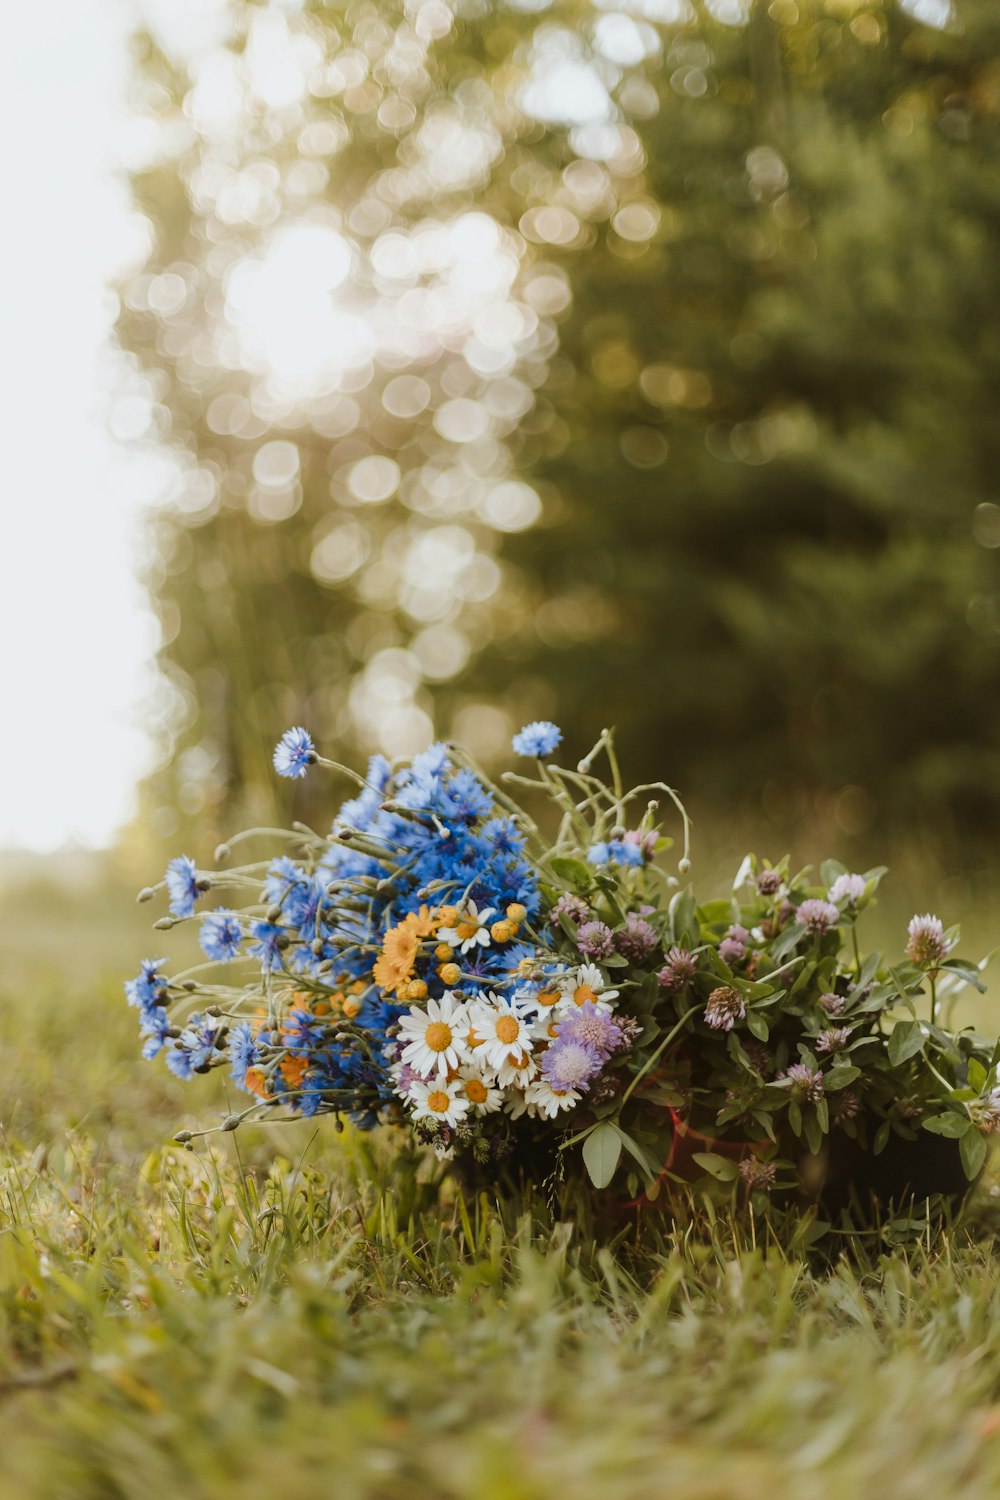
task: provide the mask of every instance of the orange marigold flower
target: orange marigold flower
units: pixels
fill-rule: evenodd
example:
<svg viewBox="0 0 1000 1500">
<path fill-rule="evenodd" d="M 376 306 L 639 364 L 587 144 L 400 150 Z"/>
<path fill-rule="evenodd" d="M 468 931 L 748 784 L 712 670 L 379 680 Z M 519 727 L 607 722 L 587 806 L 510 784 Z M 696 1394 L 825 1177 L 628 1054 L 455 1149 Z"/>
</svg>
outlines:
<svg viewBox="0 0 1000 1500">
<path fill-rule="evenodd" d="M 244 1077 L 244 1084 L 246 1088 L 263 1099 L 272 1097 L 267 1091 L 265 1075 L 259 1068 L 249 1068 Z"/>
<path fill-rule="evenodd" d="M 405 926 L 413 931 L 422 939 L 435 935 L 440 925 L 439 913 L 430 911 L 426 905 L 421 905 L 418 912 L 408 914 L 401 925 Z"/>
<path fill-rule="evenodd" d="M 309 1061 L 303 1057 L 290 1056 L 283 1059 L 280 1065 L 282 1076 L 286 1083 L 293 1088 L 297 1087 L 301 1082 L 305 1074 Z"/>
<path fill-rule="evenodd" d="M 373 973 L 376 984 L 384 991 L 395 992 L 410 980 L 419 946 L 419 935 L 404 922 L 388 930 L 384 936 L 381 954 L 375 963 Z"/>
</svg>

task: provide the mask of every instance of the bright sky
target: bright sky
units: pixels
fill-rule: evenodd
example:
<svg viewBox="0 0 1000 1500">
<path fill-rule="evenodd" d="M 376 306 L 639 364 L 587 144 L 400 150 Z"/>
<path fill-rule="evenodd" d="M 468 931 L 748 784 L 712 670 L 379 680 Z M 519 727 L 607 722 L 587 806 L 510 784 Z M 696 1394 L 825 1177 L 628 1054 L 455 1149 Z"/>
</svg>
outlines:
<svg viewBox="0 0 1000 1500">
<path fill-rule="evenodd" d="M 76 841 L 105 844 L 130 811 L 134 785 L 149 751 L 136 717 L 156 633 L 134 576 L 134 541 L 150 482 L 141 465 L 115 445 L 105 430 L 104 392 L 109 377 L 108 332 L 115 305 L 103 288 L 133 244 L 125 189 L 113 174 L 113 151 L 126 58 L 127 13 L 111 0 L 49 0 L 45 6 L 22 5 L 10 16 L 0 60 L 0 157 L 5 198 L 0 270 L 3 340 L 0 364 L 0 631 L 5 711 L 0 747 L 0 845 L 48 850 Z"/>
</svg>

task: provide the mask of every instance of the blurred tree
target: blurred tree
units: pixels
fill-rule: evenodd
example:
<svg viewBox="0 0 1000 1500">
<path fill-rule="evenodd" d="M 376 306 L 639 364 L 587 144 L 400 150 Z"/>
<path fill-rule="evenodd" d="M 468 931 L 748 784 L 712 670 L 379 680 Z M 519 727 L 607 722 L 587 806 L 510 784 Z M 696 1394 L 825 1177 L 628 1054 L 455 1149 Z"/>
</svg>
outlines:
<svg viewBox="0 0 1000 1500">
<path fill-rule="evenodd" d="M 714 3 L 500 10 L 425 4 L 234 5 L 221 42 L 184 60 L 143 39 L 137 52 L 137 103 L 150 129 L 135 199 L 151 229 L 148 261 L 123 287 L 120 329 L 151 435 L 172 454 L 171 493 L 159 515 L 149 576 L 164 622 L 164 744 L 180 750 L 148 788 L 165 834 L 172 804 L 199 821 L 270 814 L 269 747 L 284 724 L 300 719 L 341 749 L 411 749 L 437 728 L 458 731 L 489 757 L 519 719 L 546 712 L 581 746 L 608 720 L 620 724 L 630 767 L 662 775 L 727 809 L 792 819 L 832 814 L 847 833 L 903 816 L 983 831 L 1000 808 L 1000 716 L 993 706 L 1000 635 L 1000 508 L 991 497 L 999 440 L 990 405 L 997 372 L 999 24 L 985 0 L 963 0 L 947 27 L 931 28 L 895 5 Z"/>
</svg>

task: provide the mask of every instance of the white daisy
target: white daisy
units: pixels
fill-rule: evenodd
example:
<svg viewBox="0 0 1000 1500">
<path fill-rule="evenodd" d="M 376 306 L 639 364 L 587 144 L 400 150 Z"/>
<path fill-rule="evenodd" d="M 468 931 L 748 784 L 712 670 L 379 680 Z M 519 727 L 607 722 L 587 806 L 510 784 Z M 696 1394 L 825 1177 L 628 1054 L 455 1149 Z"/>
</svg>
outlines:
<svg viewBox="0 0 1000 1500">
<path fill-rule="evenodd" d="M 497 1083 L 503 1089 L 514 1087 L 523 1088 L 535 1079 L 538 1073 L 538 1061 L 531 1053 L 524 1051 L 504 1062 L 499 1069 L 497 1075 Z"/>
<path fill-rule="evenodd" d="M 489 1075 L 485 1076 L 472 1066 L 466 1066 L 460 1070 L 457 1087 L 462 1090 L 475 1113 L 480 1116 L 495 1113 L 501 1108 L 503 1097 L 501 1090 L 495 1086 L 495 1078 Z"/>
<path fill-rule="evenodd" d="M 495 914 L 496 908 L 486 908 L 480 911 L 474 902 L 469 901 L 466 914 L 461 915 L 455 927 L 438 929 L 437 939 L 460 949 L 462 953 L 466 953 L 478 946 L 489 947 L 491 943 L 489 920 Z"/>
<path fill-rule="evenodd" d="M 521 987 L 514 993 L 514 1001 L 520 1008 L 532 1010 L 540 1017 L 551 1015 L 564 1000 L 564 990 L 569 981 L 569 971 L 561 970 L 556 973 L 541 977 L 533 984 Z"/>
<path fill-rule="evenodd" d="M 535 1104 L 530 1101 L 526 1091 L 520 1089 L 516 1089 L 507 1094 L 504 1104 L 504 1108 L 512 1120 L 516 1120 L 526 1115 L 530 1118 L 536 1118 L 538 1110 Z"/>
<path fill-rule="evenodd" d="M 607 1013 L 614 1009 L 613 1003 L 619 996 L 619 989 L 607 988 L 607 981 L 601 970 L 594 964 L 580 966 L 564 978 L 561 988 L 561 1004 L 564 1008 L 573 1005 L 579 1006 L 589 1001 L 595 1004 L 599 1013 Z"/>
<path fill-rule="evenodd" d="M 525 1096 L 529 1106 L 533 1106 L 544 1119 L 552 1119 L 561 1112 L 573 1108 L 581 1096 L 578 1091 L 571 1089 L 562 1091 L 553 1089 L 547 1080 L 540 1078 L 528 1086 Z"/>
<path fill-rule="evenodd" d="M 444 1124 L 454 1126 L 462 1120 L 470 1108 L 470 1103 L 461 1086 L 461 1080 L 438 1079 L 427 1083 L 414 1083 L 410 1091 L 413 1104 L 413 1118 L 417 1120 L 426 1118 Z"/>
<path fill-rule="evenodd" d="M 530 1053 L 533 1047 L 531 1024 L 518 1005 L 493 993 L 481 993 L 469 1007 L 469 1026 L 472 1033 L 471 1043 L 476 1052 L 477 1060 L 496 1070 L 523 1052 Z"/>
<path fill-rule="evenodd" d="M 469 1057 L 467 1007 L 450 991 L 445 991 L 440 1000 L 430 999 L 425 1008 L 414 1007 L 401 1019 L 399 1041 L 403 1044 L 400 1060 L 425 1077 L 436 1073 L 442 1078 L 459 1067 Z"/>
</svg>

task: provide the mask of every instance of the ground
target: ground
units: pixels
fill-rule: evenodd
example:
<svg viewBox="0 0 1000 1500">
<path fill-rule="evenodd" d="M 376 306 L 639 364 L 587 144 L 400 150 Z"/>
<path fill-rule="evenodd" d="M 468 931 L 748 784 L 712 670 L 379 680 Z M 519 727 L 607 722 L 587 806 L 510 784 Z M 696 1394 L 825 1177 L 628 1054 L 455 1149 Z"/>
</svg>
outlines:
<svg viewBox="0 0 1000 1500">
<path fill-rule="evenodd" d="M 853 1255 L 784 1249 L 737 1222 L 627 1226 L 613 1255 L 579 1229 L 425 1189 L 412 1198 L 382 1144 L 303 1124 L 209 1138 L 189 1153 L 170 1141 L 178 1126 L 213 1123 L 224 1101 L 211 1085 L 194 1093 L 136 1059 L 134 1017 L 121 1002 L 117 979 L 148 946 L 145 921 L 123 906 L 104 939 L 91 914 L 114 900 L 112 891 L 89 890 L 72 899 L 28 891 L 6 901 L 0 924 L 3 1161 L 0 1165 L 0 1496 L 31 1500 L 229 1500 L 314 1500 L 550 1500 L 771 1500 L 771 1496 L 983 1500 L 1000 1492 L 1000 1298 L 991 1183 L 953 1234 L 899 1247 L 873 1242 Z"/>
</svg>

